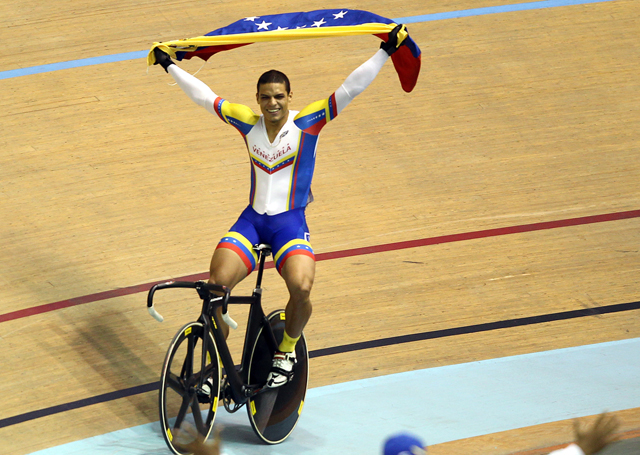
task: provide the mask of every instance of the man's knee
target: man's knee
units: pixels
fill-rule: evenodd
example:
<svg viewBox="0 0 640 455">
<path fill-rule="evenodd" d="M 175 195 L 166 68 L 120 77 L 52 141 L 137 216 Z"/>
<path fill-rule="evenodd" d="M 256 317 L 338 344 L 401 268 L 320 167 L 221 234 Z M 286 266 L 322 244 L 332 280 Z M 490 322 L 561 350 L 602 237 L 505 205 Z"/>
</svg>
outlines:
<svg viewBox="0 0 640 455">
<path fill-rule="evenodd" d="M 311 291 L 313 284 L 313 280 L 306 278 L 289 286 L 288 287 L 289 291 L 292 298 L 299 301 L 308 301 L 310 298 Z"/>
<path fill-rule="evenodd" d="M 314 281 L 314 276 L 310 274 L 305 274 L 302 278 L 299 286 L 300 292 L 310 294 Z"/>
<path fill-rule="evenodd" d="M 287 285 L 290 294 L 293 299 L 305 301 L 308 300 L 313 286 L 315 274 L 315 261 L 307 256 L 300 255 L 291 257 L 284 266 L 282 275 Z"/>
</svg>

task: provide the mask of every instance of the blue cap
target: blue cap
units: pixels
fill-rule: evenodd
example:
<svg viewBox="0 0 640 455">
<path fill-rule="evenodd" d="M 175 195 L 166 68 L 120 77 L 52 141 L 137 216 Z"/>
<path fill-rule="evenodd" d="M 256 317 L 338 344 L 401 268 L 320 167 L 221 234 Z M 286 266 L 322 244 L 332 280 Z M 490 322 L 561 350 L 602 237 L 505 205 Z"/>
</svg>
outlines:
<svg viewBox="0 0 640 455">
<path fill-rule="evenodd" d="M 402 433 L 391 436 L 387 439 L 384 445 L 384 455 L 422 455 L 426 454 L 426 445 L 419 439 L 417 437 L 407 433 Z"/>
</svg>

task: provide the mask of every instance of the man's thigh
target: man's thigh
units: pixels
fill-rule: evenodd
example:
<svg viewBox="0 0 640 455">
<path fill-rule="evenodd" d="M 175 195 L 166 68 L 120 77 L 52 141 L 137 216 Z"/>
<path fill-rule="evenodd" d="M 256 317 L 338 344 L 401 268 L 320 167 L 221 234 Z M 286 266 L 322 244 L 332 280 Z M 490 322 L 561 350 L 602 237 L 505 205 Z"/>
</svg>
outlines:
<svg viewBox="0 0 640 455">
<path fill-rule="evenodd" d="M 232 289 L 249 274 L 246 264 L 238 253 L 230 249 L 218 247 L 215 251 L 212 258 L 210 268 L 210 279 L 213 283 L 225 286 Z"/>
<path fill-rule="evenodd" d="M 311 256 L 301 254 L 297 254 L 289 258 L 281 269 L 281 274 L 291 294 L 299 292 L 309 293 L 313 285 L 315 274 L 315 259 Z"/>
<path fill-rule="evenodd" d="M 219 284 L 227 286 L 232 288 L 254 270 L 257 264 L 257 254 L 252 247 L 259 242 L 259 236 L 254 225 L 246 217 L 243 213 L 227 234 L 220 240 L 212 258 L 210 270 L 211 280 Z"/>
</svg>

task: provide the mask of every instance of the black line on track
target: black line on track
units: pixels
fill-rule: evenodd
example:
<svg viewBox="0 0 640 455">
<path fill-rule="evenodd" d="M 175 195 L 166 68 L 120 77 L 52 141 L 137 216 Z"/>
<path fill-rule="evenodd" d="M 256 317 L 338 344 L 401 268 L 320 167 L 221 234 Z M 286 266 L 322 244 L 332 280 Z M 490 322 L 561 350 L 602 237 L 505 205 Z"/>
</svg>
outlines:
<svg viewBox="0 0 640 455">
<path fill-rule="evenodd" d="M 309 357 L 313 358 L 372 348 L 445 337 L 509 328 L 577 318 L 640 309 L 640 302 L 627 303 L 562 312 L 500 321 L 466 326 L 420 333 L 386 338 L 326 348 L 309 352 Z"/>
<path fill-rule="evenodd" d="M 493 322 L 392 337 L 314 350 L 309 352 L 309 358 L 315 358 L 373 348 L 446 337 L 538 324 L 627 311 L 640 309 L 640 301 L 634 302 L 582 309 Z M 18 415 L 0 420 L 0 428 L 18 424 L 59 413 L 152 391 L 159 390 L 159 381 L 91 397 Z"/>
</svg>

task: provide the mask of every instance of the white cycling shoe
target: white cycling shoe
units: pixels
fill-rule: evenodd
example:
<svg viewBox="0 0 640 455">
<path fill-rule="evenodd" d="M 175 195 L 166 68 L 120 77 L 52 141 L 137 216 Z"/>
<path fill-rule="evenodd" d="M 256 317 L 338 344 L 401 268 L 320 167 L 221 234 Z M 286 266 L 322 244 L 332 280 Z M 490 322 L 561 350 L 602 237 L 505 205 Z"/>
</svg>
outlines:
<svg viewBox="0 0 640 455">
<path fill-rule="evenodd" d="M 296 363 L 295 351 L 290 353 L 286 353 L 277 351 L 274 356 L 271 370 L 267 379 L 267 387 L 274 388 L 282 386 L 291 380 L 294 374 L 293 370 Z"/>
</svg>

